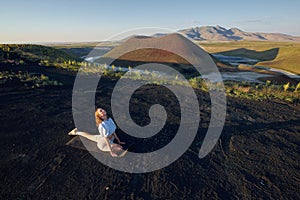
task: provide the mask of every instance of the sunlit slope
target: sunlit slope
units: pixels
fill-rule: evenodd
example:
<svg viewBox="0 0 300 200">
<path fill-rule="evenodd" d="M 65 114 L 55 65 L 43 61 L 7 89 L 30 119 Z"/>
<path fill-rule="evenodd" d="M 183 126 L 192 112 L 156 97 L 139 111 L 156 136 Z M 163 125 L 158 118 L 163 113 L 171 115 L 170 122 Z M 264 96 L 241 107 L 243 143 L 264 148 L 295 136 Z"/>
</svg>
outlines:
<svg viewBox="0 0 300 200">
<path fill-rule="evenodd" d="M 290 42 L 247 42 L 241 41 L 243 42 L 228 42 L 206 43 L 197 43 L 204 49 L 210 53 L 219 53 L 230 56 L 240 56 L 259 60 L 259 62 L 255 64 L 258 66 L 264 66 L 274 68 L 281 69 L 300 74 L 300 43 Z"/>
<path fill-rule="evenodd" d="M 206 54 L 206 52 L 200 48 L 194 43 L 185 37 L 179 34 L 170 34 L 165 36 L 157 37 L 153 37 L 141 36 L 133 37 L 129 39 L 125 42 L 118 46 L 114 48 L 103 56 L 103 57 L 97 60 L 100 63 L 109 63 L 110 60 L 114 60 L 114 64 L 126 67 L 126 66 L 130 65 L 132 66 L 135 62 L 139 64 L 144 63 L 164 63 L 177 64 L 178 68 L 191 68 L 190 63 L 184 58 L 178 55 L 190 55 L 191 58 L 201 56 L 202 54 Z M 219 61 L 215 58 L 213 58 L 217 66 L 221 68 L 229 68 L 226 64 Z M 172 49 L 172 48 L 177 50 L 180 53 L 174 53 L 163 49 Z M 154 46 L 158 46 L 162 48 L 141 48 L 147 46 Z M 122 52 L 127 52 L 129 48 L 134 50 L 124 54 Z"/>
</svg>

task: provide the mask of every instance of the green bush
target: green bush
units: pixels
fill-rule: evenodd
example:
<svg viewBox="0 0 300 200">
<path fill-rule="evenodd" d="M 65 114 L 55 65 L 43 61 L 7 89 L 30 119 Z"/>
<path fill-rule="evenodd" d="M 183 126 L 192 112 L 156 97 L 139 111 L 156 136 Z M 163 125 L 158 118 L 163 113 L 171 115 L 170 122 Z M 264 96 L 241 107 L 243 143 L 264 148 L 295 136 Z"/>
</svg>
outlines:
<svg viewBox="0 0 300 200">
<path fill-rule="evenodd" d="M 18 73 L 13 72 L 3 71 L 4 72 L 0 72 L 0 84 L 20 84 L 26 87 L 31 88 L 37 88 L 47 86 L 62 86 L 63 84 L 55 80 L 50 80 L 46 75 L 42 74 L 31 74 L 27 72 L 23 72 L 19 71 Z"/>
<path fill-rule="evenodd" d="M 289 83 L 282 85 L 276 85 L 272 84 L 272 82 L 268 80 L 265 84 L 261 84 L 244 82 L 224 81 L 225 91 L 228 96 L 258 100 L 269 99 L 278 99 L 290 102 L 299 102 L 300 97 L 300 93 L 298 92 L 300 87 L 300 82 L 296 85 L 292 85 Z M 145 80 L 143 81 L 159 84 L 169 84 L 174 85 L 192 86 L 193 88 L 203 90 L 201 91 L 207 92 L 212 89 L 218 89 L 224 83 L 213 83 L 203 79 L 200 77 L 189 78 L 189 85 L 185 81 L 181 80 L 178 76 L 162 76 L 155 72 L 145 70 L 146 73 L 142 73 L 137 70 L 133 70 L 129 65 L 129 74 L 131 79 L 136 80 Z M 119 77 L 123 76 L 125 72 L 117 71 L 110 69 L 105 65 L 101 65 L 96 67 L 82 67 L 81 69 L 85 74 L 94 73 L 92 74 L 99 73 L 100 70 L 103 76 L 112 77 Z"/>
</svg>

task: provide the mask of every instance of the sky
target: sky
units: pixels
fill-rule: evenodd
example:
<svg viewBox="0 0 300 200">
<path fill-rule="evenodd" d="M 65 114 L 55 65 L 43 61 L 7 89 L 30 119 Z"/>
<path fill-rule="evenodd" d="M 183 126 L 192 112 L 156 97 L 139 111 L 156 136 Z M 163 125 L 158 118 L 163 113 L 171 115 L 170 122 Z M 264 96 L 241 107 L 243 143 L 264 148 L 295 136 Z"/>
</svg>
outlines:
<svg viewBox="0 0 300 200">
<path fill-rule="evenodd" d="M 27 43 L 50 42 L 68 42 L 101 41 L 109 39 L 112 36 L 124 32 L 138 29 L 152 30 L 148 27 L 157 27 L 170 30 L 177 30 L 199 26 L 214 25 L 219 25 L 226 28 L 236 27 L 244 31 L 251 32 L 270 32 L 281 33 L 300 36 L 300 28 L 299 24 L 300 14 L 299 10 L 300 6 L 300 0 L 256 0 L 246 1 L 240 0 L 232 1 L 216 0 L 212 1 L 192 0 L 180 1 L 174 0 L 170 1 L 156 0 L 147 1 L 139 0 L 117 0 L 113 1 L 91 0 L 25 0 L 0 0 L 0 43 Z"/>
</svg>

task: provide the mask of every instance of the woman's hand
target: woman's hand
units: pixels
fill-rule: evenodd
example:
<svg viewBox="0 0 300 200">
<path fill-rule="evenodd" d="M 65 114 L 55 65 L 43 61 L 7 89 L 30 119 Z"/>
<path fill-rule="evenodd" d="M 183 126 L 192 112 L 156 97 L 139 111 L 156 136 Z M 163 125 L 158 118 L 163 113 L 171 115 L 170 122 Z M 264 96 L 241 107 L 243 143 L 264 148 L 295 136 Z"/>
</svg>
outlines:
<svg viewBox="0 0 300 200">
<path fill-rule="evenodd" d="M 115 132 L 113 133 L 119 145 L 120 143 L 120 145 L 123 144 L 124 146 L 125 142 L 121 142 L 119 138 Z"/>
</svg>

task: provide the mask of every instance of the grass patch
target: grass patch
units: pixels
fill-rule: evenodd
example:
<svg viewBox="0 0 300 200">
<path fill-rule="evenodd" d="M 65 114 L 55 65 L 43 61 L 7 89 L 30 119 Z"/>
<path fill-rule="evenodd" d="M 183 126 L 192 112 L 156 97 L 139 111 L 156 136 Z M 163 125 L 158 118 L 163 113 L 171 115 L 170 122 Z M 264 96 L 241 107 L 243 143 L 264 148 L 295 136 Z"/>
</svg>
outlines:
<svg viewBox="0 0 300 200">
<path fill-rule="evenodd" d="M 57 49 L 40 45 L 24 44 L 0 44 L 0 62 L 4 63 L 9 62 L 7 63 L 18 64 L 28 64 L 41 63 L 39 62 L 45 61 L 49 63 L 55 63 L 62 62 L 70 60 L 74 60 L 79 61 L 81 60 L 67 53 Z"/>
<path fill-rule="evenodd" d="M 280 69 L 292 72 L 300 75 L 300 56 L 300 43 L 292 42 L 271 42 L 255 41 L 251 42 L 247 41 L 241 41 L 239 42 L 220 42 L 202 43 L 198 43 L 201 47 L 210 53 L 220 53 L 224 55 L 233 56 L 237 56 L 260 60 L 256 65 L 259 66 L 263 66 L 267 67 Z"/>
<path fill-rule="evenodd" d="M 298 103 L 300 102 L 300 82 L 296 84 L 285 83 L 280 85 L 272 83 L 272 82 L 268 80 L 263 84 L 243 82 L 224 81 L 225 91 L 228 96 L 256 100 L 277 99 L 282 100 L 287 102 Z M 133 80 L 141 80 L 146 82 L 144 83 L 150 83 L 176 85 L 180 85 L 189 87 L 191 86 L 196 89 L 199 89 L 205 92 L 209 92 L 209 88 L 219 88 L 221 83 L 213 83 L 203 79 L 199 77 L 191 78 L 187 82 L 179 78 L 175 75 L 163 76 L 155 72 L 147 71 L 149 70 L 140 71 L 129 68 L 129 72 L 130 74 L 129 78 Z M 84 74 L 97 74 L 108 77 L 115 78 L 119 78 L 123 76 L 125 72 L 120 71 L 116 68 L 109 69 L 106 65 L 100 65 L 96 67 L 84 67 L 79 70 Z"/>
<path fill-rule="evenodd" d="M 55 80 L 50 80 L 49 77 L 43 74 L 31 74 L 27 72 L 24 73 L 24 72 L 19 71 L 18 73 L 6 71 L 2 71 L 1 73 L 0 71 L 0 85 L 4 84 L 11 85 L 22 85 L 26 87 L 27 88 L 37 88 L 49 86 L 60 86 L 64 85 L 62 83 Z"/>
<path fill-rule="evenodd" d="M 241 82 L 242 83 L 232 82 L 225 82 L 226 94 L 230 96 L 242 98 L 252 99 L 256 100 L 273 99 L 277 99 L 294 103 L 299 103 L 300 97 L 299 86 L 300 88 L 300 82 L 296 85 L 291 85 L 290 83 L 286 83 L 281 85 L 277 85 L 270 83 L 272 82 L 267 80 L 265 84 L 257 84 Z"/>
</svg>

